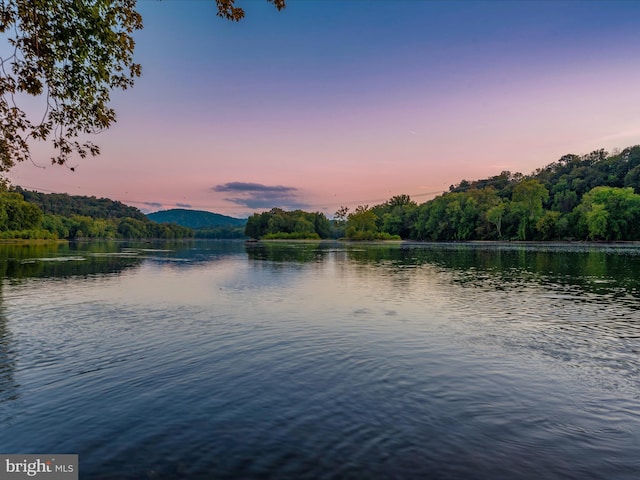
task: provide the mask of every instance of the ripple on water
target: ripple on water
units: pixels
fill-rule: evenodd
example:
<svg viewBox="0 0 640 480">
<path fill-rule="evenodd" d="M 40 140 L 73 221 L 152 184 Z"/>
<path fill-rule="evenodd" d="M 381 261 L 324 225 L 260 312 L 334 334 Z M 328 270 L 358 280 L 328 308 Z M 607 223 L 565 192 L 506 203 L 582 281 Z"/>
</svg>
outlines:
<svg viewBox="0 0 640 480">
<path fill-rule="evenodd" d="M 616 282 L 573 283 L 552 273 L 536 274 L 515 267 L 490 271 L 477 265 L 471 273 L 447 265 L 448 257 L 403 268 L 396 257 L 375 262 L 330 254 L 325 264 L 317 254 L 311 263 L 238 259 L 182 266 L 147 258 L 141 266 L 118 276 L 34 281 L 4 286 L 5 317 L 0 325 L 0 409 L 6 449 L 80 452 L 82 472 L 107 478 L 543 478 L 636 479 L 640 444 L 637 299 Z M 146 252 L 148 256 L 172 258 L 173 252 Z M 424 259 L 423 253 L 412 251 L 414 259 Z"/>
</svg>

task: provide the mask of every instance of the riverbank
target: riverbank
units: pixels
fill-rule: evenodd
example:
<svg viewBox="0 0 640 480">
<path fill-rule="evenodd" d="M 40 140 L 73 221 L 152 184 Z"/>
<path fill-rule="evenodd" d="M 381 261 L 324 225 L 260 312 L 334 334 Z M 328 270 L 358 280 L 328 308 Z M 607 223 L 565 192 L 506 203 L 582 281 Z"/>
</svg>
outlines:
<svg viewBox="0 0 640 480">
<path fill-rule="evenodd" d="M 65 239 L 24 239 L 14 238 L 12 239 L 0 239 L 0 244 L 5 245 L 39 245 L 58 244 L 62 244 L 69 243 L 69 241 Z"/>
</svg>

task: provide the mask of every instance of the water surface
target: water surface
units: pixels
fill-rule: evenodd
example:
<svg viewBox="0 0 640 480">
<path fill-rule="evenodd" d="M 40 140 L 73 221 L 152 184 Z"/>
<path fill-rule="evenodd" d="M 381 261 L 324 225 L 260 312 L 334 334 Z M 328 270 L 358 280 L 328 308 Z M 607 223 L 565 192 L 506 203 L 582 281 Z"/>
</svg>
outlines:
<svg viewBox="0 0 640 480">
<path fill-rule="evenodd" d="M 398 244 L 366 245 L 281 243 L 248 245 L 238 242 L 196 242 L 168 244 L 92 244 L 0 247 L 0 263 L 3 273 L 0 315 L 0 451 L 4 453 L 79 453 L 81 478 L 314 478 L 637 479 L 640 465 L 640 248 L 629 246 Z"/>
</svg>

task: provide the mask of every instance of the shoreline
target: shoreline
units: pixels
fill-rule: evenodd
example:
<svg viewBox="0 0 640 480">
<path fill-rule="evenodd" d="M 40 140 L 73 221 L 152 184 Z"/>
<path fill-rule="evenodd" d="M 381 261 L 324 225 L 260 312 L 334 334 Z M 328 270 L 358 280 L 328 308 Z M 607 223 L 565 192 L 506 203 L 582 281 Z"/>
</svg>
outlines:
<svg viewBox="0 0 640 480">
<path fill-rule="evenodd" d="M 640 246 L 640 240 L 616 241 L 559 240 L 537 241 L 533 240 L 529 241 L 515 240 L 511 241 L 507 240 L 466 240 L 462 241 L 454 240 L 433 241 L 425 240 L 359 240 L 336 239 L 251 239 L 243 241 L 248 244 L 273 243 L 330 243 L 361 244 L 395 244 L 418 245 L 484 245 L 491 246 L 500 245 L 539 246 L 566 246 L 570 245 L 583 246 L 613 246 L 617 245 L 626 246 Z"/>
<path fill-rule="evenodd" d="M 69 243 L 69 240 L 63 239 L 22 239 L 17 238 L 13 239 L 0 239 L 0 245 L 35 245 L 54 244 L 58 244 Z"/>
</svg>

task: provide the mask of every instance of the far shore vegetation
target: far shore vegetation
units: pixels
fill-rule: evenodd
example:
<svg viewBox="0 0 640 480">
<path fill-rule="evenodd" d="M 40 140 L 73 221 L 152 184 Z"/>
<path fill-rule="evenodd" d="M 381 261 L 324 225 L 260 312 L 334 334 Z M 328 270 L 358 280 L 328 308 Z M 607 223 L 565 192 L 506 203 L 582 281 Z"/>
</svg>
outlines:
<svg viewBox="0 0 640 480">
<path fill-rule="evenodd" d="M 640 185 L 640 145 L 609 154 L 601 149 L 586 155 L 567 155 L 529 175 L 504 171 L 492 177 L 473 181 L 463 180 L 449 187 L 449 191 L 419 205 L 407 195 L 396 195 L 384 203 L 372 206 L 361 205 L 352 210 L 342 206 L 330 220 L 323 212 L 289 211 L 277 208 L 250 216 L 245 224 L 215 225 L 196 229 L 174 223 L 159 223 L 151 220 L 138 209 L 109 199 L 34 192 L 17 187 L 0 190 L 0 242 L 15 240 L 138 239 L 235 238 L 298 240 L 343 239 L 357 241 L 395 240 L 438 241 L 640 241 Z"/>
<path fill-rule="evenodd" d="M 44 194 L 17 188 L 0 192 L 0 240 L 53 240 L 158 238 L 165 239 L 190 238 L 194 236 L 194 230 L 173 224 L 161 224 L 148 220 L 140 210 L 108 199 L 90 197 L 72 196 L 64 194 Z"/>
<path fill-rule="evenodd" d="M 419 205 L 407 195 L 398 195 L 377 206 L 360 205 L 352 211 L 342 206 L 330 221 L 323 213 L 310 213 L 299 210 L 288 212 L 278 208 L 251 216 L 248 220 L 245 232 L 248 237 L 259 239 L 345 238 L 349 240 L 376 240 L 397 239 L 422 241 L 640 241 L 640 183 L 640 146 L 633 146 L 610 155 L 602 149 L 586 155 L 567 155 L 529 175 L 504 171 L 492 177 L 475 181 L 461 180 L 445 193 Z"/>
</svg>

